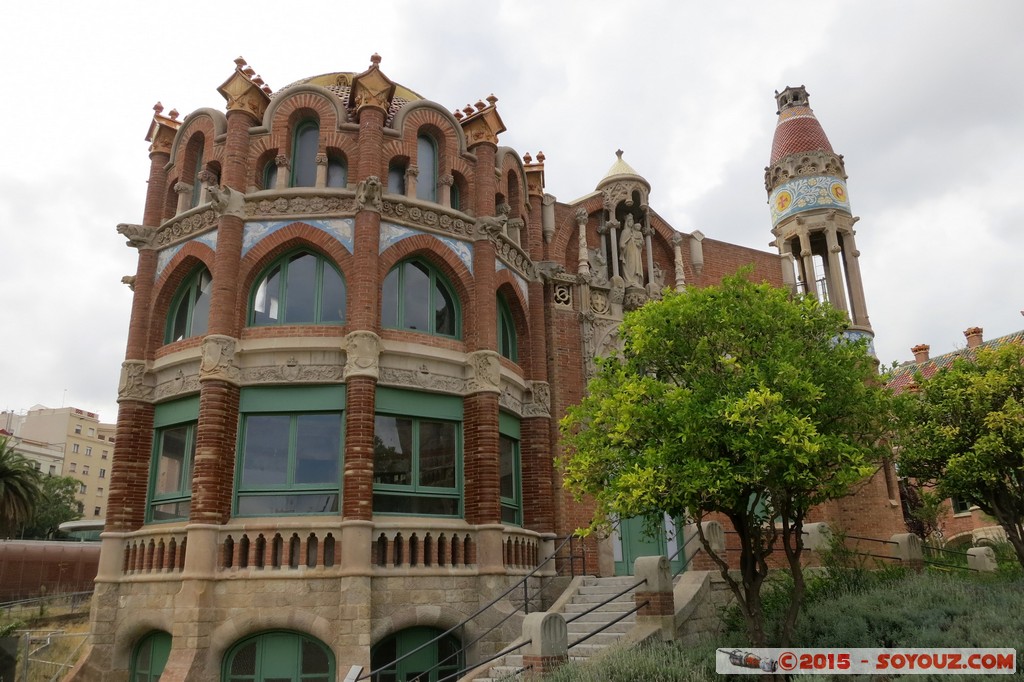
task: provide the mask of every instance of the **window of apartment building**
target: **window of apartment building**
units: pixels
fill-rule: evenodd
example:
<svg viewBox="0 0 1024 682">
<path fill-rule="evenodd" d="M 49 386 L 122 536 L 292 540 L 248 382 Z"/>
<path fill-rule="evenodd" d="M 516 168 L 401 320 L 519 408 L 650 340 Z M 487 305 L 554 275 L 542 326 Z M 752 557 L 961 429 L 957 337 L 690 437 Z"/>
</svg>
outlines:
<svg viewBox="0 0 1024 682">
<path fill-rule="evenodd" d="M 37 461 L 36 461 L 32 463 L 35 470 L 36 471 L 41 471 L 41 463 Z"/>
<path fill-rule="evenodd" d="M 340 508 L 345 394 L 344 386 L 332 385 L 299 388 L 257 388 L 243 389 L 240 402 L 241 423 L 236 483 L 236 513 L 240 516 L 337 513 Z"/>
<path fill-rule="evenodd" d="M 101 516 L 101 508 L 100 506 L 96 506 L 94 507 L 94 511 L 93 513 L 95 517 Z"/>
<path fill-rule="evenodd" d="M 98 478 L 102 479 L 106 477 L 106 469 L 102 468 L 99 469 Z"/>
<path fill-rule="evenodd" d="M 225 657 L 224 678 L 225 682 L 276 682 L 282 680 L 298 680 L 313 682 L 340 679 L 335 670 L 334 656 L 330 649 L 318 640 L 297 633 L 285 631 L 272 631 L 258 634 L 243 640 L 230 649 Z M 428 679 L 426 672 L 421 678 L 410 676 L 402 679 Z M 395 679 L 374 674 L 374 679 Z M 429 679 L 441 679 L 435 676 Z M 145 679 L 157 680 L 153 677 Z"/>
<path fill-rule="evenodd" d="M 88 475 L 90 469 L 88 465 L 83 465 L 81 473 L 84 475 Z"/>
<path fill-rule="evenodd" d="M 154 417 L 155 429 L 148 511 L 148 520 L 157 522 L 188 519 L 190 510 L 192 469 L 195 450 L 195 431 L 198 418 L 199 398 L 193 397 L 157 405 Z"/>
<path fill-rule="evenodd" d="M 418 259 L 411 259 L 396 265 L 387 276 L 382 287 L 382 325 L 386 327 L 412 330 L 438 335 L 459 338 L 461 334 L 461 324 L 458 300 L 446 278 L 431 263 Z"/>
<path fill-rule="evenodd" d="M 85 455 L 87 456 L 91 456 L 92 454 L 92 447 L 90 446 L 86 446 L 85 451 Z"/>
<path fill-rule="evenodd" d="M 87 485 L 84 483 L 80 483 L 79 486 L 79 494 L 86 494 L 87 492 Z M 81 513 L 81 510 L 78 512 Z"/>
<path fill-rule="evenodd" d="M 406 182 L 405 178 L 407 167 L 407 163 L 403 160 L 396 159 L 391 161 L 388 168 L 388 173 L 387 192 L 393 194 L 404 195 L 406 191 Z"/>
<path fill-rule="evenodd" d="M 49 472 L 48 470 L 49 475 L 54 475 L 56 472 L 56 465 L 51 464 L 50 466 L 49 464 Z"/>
<path fill-rule="evenodd" d="M 201 267 L 188 276 L 178 290 L 171 304 L 164 341 L 168 343 L 195 336 L 200 336 L 206 333 L 207 329 L 212 288 L 212 277 L 207 267 Z"/>
<path fill-rule="evenodd" d="M 462 399 L 457 397 L 433 395 L 427 400 L 419 393 L 379 387 L 376 401 L 373 512 L 387 514 L 408 514 L 458 516 L 462 515 Z"/>
<path fill-rule="evenodd" d="M 962 514 L 969 513 L 972 505 L 966 500 L 960 497 L 954 497 L 950 499 L 954 515 L 955 514 Z"/>
<path fill-rule="evenodd" d="M 77 434 L 81 434 L 82 432 L 82 425 L 80 424 L 76 424 L 74 428 L 74 433 Z"/>
<path fill-rule="evenodd" d="M 95 436 L 95 428 L 91 427 L 88 430 L 88 434 L 90 437 Z"/>
<path fill-rule="evenodd" d="M 333 188 L 344 188 L 347 184 L 347 162 L 344 156 L 329 150 L 328 155 L 328 161 L 326 185 Z"/>
<path fill-rule="evenodd" d="M 346 310 L 346 292 L 344 280 L 339 270 L 326 257 L 304 250 L 286 256 L 274 262 L 259 278 L 253 292 L 249 318 L 251 325 L 302 324 L 336 324 L 344 322 Z"/>
<path fill-rule="evenodd" d="M 101 459 L 108 459 L 108 451 L 106 450 L 102 450 L 101 453 Z"/>
<path fill-rule="evenodd" d="M 69 473 L 76 473 L 77 469 L 77 463 L 73 462 L 72 462 L 70 463 L 69 464 Z"/>
<path fill-rule="evenodd" d="M 104 488 L 102 487 L 97 487 L 97 489 L 96 496 L 101 497 L 103 496 L 104 492 Z"/>
<path fill-rule="evenodd" d="M 504 413 L 499 413 L 499 484 L 501 503 L 501 519 L 503 523 L 522 526 L 521 458 L 520 453 L 520 419 Z"/>
<path fill-rule="evenodd" d="M 74 443 L 73 445 L 72 443 L 72 453 L 79 453 L 80 446 L 78 443 Z"/>
</svg>

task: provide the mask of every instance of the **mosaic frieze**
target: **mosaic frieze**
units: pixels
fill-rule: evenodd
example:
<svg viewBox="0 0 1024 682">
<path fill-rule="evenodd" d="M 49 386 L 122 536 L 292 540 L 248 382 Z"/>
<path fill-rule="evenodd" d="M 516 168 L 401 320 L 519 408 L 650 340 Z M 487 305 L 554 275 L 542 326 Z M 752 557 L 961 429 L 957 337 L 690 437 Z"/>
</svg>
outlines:
<svg viewBox="0 0 1024 682">
<path fill-rule="evenodd" d="M 781 184 L 770 195 L 770 203 L 773 226 L 793 215 L 806 211 L 818 209 L 835 209 L 850 213 L 850 205 L 845 182 L 839 178 L 827 176 L 814 176 L 812 177 L 800 177 Z"/>
<path fill-rule="evenodd" d="M 411 228 L 391 223 L 383 222 L 380 227 L 379 254 L 404 239 L 426 233 Z M 473 253 L 471 244 L 452 238 L 436 235 L 430 235 L 442 243 L 455 254 L 471 273 L 473 272 Z"/>
<path fill-rule="evenodd" d="M 330 218 L 326 219 L 301 220 L 301 223 L 325 232 L 333 237 L 343 245 L 350 253 L 354 252 L 354 220 L 350 218 Z M 244 227 L 242 253 L 244 257 L 260 240 L 289 225 L 295 224 L 296 221 L 287 220 L 285 221 L 251 221 L 246 223 Z"/>
</svg>

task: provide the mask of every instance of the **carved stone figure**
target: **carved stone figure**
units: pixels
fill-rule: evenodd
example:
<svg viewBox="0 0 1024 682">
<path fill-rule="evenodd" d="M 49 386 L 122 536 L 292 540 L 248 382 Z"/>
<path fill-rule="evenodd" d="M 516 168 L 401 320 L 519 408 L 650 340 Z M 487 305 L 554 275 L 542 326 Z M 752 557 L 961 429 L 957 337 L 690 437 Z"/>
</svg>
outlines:
<svg viewBox="0 0 1024 682">
<path fill-rule="evenodd" d="M 351 376 L 370 376 L 376 379 L 379 375 L 379 361 L 381 345 L 380 339 L 375 333 L 368 331 L 357 331 L 349 334 L 346 338 L 344 344 L 346 355 L 345 375 L 346 379 Z"/>
<path fill-rule="evenodd" d="M 644 238 L 642 232 L 635 223 L 632 214 L 627 214 L 619 239 L 620 257 L 622 264 L 622 276 L 627 286 L 643 286 L 643 276 L 642 253 Z"/>
<path fill-rule="evenodd" d="M 467 388 L 470 393 L 485 392 L 500 393 L 500 364 L 499 355 L 493 351 L 477 351 L 470 354 L 469 359 L 470 375 Z"/>
<path fill-rule="evenodd" d="M 129 287 L 131 291 L 135 292 L 135 285 L 137 280 L 137 276 L 133 275 L 127 275 L 122 277 L 121 282 Z"/>
<path fill-rule="evenodd" d="M 478 233 L 482 236 L 493 236 L 506 233 L 508 221 L 508 215 L 499 212 L 499 214 L 494 216 L 484 216 L 477 218 Z"/>
<path fill-rule="evenodd" d="M 589 258 L 591 265 L 591 284 L 598 286 L 608 286 L 608 273 L 607 260 L 602 250 L 598 248 L 589 250 Z"/>
<path fill-rule="evenodd" d="M 211 199 L 211 206 L 216 216 L 227 215 L 244 218 L 244 195 L 228 187 L 222 187 L 210 186 L 208 191 Z"/>
<path fill-rule="evenodd" d="M 122 362 L 122 368 L 118 391 L 118 400 L 151 400 L 153 389 L 146 384 L 146 363 L 142 361 L 129 361 Z"/>
<path fill-rule="evenodd" d="M 360 210 L 371 210 L 380 212 L 382 207 L 382 201 L 383 187 L 378 176 L 371 176 L 359 182 L 357 186 L 356 197 L 356 204 Z"/>
<path fill-rule="evenodd" d="M 547 382 L 534 381 L 529 384 L 529 391 L 526 399 L 523 404 L 523 415 L 527 417 L 537 417 L 541 416 L 546 417 L 550 417 L 550 386 Z"/>
<path fill-rule="evenodd" d="M 204 339 L 202 347 L 202 357 L 200 367 L 200 380 L 220 380 L 238 384 L 239 371 L 235 361 L 236 340 L 232 337 L 220 335 L 209 335 Z"/>
</svg>

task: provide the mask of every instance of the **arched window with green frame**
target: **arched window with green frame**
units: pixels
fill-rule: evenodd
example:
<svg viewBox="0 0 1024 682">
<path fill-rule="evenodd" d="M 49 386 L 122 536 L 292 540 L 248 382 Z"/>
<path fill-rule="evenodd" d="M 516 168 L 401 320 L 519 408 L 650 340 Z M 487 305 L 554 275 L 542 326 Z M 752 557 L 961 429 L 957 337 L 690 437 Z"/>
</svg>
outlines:
<svg viewBox="0 0 1024 682">
<path fill-rule="evenodd" d="M 346 285 L 340 271 L 325 257 L 308 250 L 301 250 L 286 255 L 271 264 L 257 280 L 252 293 L 249 314 L 249 324 L 255 326 L 283 324 L 339 324 L 344 322 L 346 311 Z"/>
<path fill-rule="evenodd" d="M 152 631 L 139 640 L 133 651 L 130 675 L 131 682 L 157 682 L 162 674 L 171 649 L 172 639 L 171 635 L 164 631 Z"/>
<path fill-rule="evenodd" d="M 223 682 L 328 682 L 335 679 L 335 663 L 333 654 L 328 647 L 318 640 L 299 633 L 287 631 L 270 631 L 253 636 L 243 640 L 230 649 L 225 657 L 222 678 Z"/>
<path fill-rule="evenodd" d="M 461 318 L 459 302 L 446 278 L 430 262 L 415 258 L 398 263 L 385 278 L 382 290 L 382 325 L 387 328 L 407 329 L 442 336 L 461 338 Z"/>
<path fill-rule="evenodd" d="M 212 277 L 208 269 L 204 266 L 190 274 L 179 288 L 172 300 L 165 330 L 165 344 L 191 337 L 204 335 L 207 329 L 212 289 Z"/>
<path fill-rule="evenodd" d="M 316 159 L 319 147 L 319 123 L 314 119 L 307 119 L 302 121 L 296 126 L 293 141 L 291 187 L 314 187 L 316 183 L 317 166 Z"/>
<path fill-rule="evenodd" d="M 500 355 L 514 362 L 518 362 L 518 350 L 516 329 L 511 310 L 504 296 L 498 293 L 497 298 L 497 334 L 498 348 Z"/>
<path fill-rule="evenodd" d="M 416 194 L 418 199 L 431 202 L 437 202 L 438 161 L 437 144 L 432 136 L 422 133 L 417 136 L 417 166 L 418 172 L 416 184 Z"/>
</svg>

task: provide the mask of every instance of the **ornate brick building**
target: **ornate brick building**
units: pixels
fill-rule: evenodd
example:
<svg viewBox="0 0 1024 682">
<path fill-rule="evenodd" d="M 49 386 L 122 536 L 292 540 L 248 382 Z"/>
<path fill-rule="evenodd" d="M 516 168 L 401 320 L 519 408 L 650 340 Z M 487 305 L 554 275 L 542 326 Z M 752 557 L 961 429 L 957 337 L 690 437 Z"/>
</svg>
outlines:
<svg viewBox="0 0 1024 682">
<path fill-rule="evenodd" d="M 367 71 L 314 76 L 272 92 L 242 59 L 219 90 L 227 109 L 202 108 L 182 118 L 157 106 L 149 132 L 151 168 L 142 224 L 118 226 L 139 254 L 123 377 L 107 521 L 93 610 L 91 648 L 74 673 L 82 680 L 188 679 L 192 680 L 333 679 L 353 664 L 373 668 L 460 622 L 550 556 L 557 539 L 588 523 L 591 510 L 562 491 L 556 467 L 558 418 L 581 397 L 595 357 L 614 347 L 621 315 L 671 287 L 704 286 L 750 263 L 755 278 L 783 286 L 792 248 L 784 209 L 776 227 L 784 257 L 677 231 L 650 206 L 651 185 L 618 155 L 592 193 L 566 204 L 544 187 L 544 155 L 521 154 L 498 143 L 505 128 L 493 97 L 453 112 L 388 79 L 375 55 Z M 675 541 L 640 539 L 626 524 L 620 536 L 586 548 L 592 572 L 628 571 L 636 554 L 663 552 Z M 468 648 L 467 661 L 500 647 L 519 632 L 516 618 Z M 480 630 L 469 624 L 407 661 L 473 643 Z M 872 513 L 881 500 L 873 496 L 850 513 Z M 837 218 L 843 245 L 852 250 L 852 232 Z"/>
</svg>

